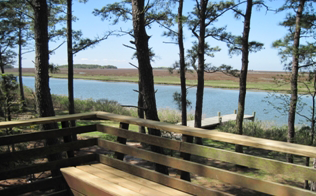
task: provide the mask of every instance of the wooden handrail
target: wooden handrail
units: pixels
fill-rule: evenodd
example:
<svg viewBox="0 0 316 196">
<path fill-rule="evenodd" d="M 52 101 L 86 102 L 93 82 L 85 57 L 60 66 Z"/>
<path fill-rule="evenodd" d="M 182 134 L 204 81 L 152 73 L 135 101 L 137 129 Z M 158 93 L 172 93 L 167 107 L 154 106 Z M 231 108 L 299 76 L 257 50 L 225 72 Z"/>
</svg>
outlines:
<svg viewBox="0 0 316 196">
<path fill-rule="evenodd" d="M 161 130 L 179 133 L 189 135 L 196 137 L 200 137 L 229 143 L 236 144 L 269 150 L 298 155 L 316 158 L 316 147 L 308 146 L 297 144 L 277 141 L 235 134 L 221 132 L 214 130 L 208 130 L 197 128 L 193 128 L 161 122 L 151 120 L 141 119 L 133 117 L 114 114 L 106 112 L 101 112 L 97 112 L 93 112 L 60 116 L 40 118 L 20 121 L 0 122 L 0 128 L 6 128 L 20 126 L 24 126 L 36 124 L 41 124 L 71 120 L 85 119 L 98 120 L 110 120 L 123 123 L 144 126 Z"/>
<path fill-rule="evenodd" d="M 262 170 L 268 172 L 278 174 L 282 174 L 290 176 L 294 178 L 298 178 L 311 180 L 316 181 L 316 172 L 315 168 L 292 164 L 271 159 L 264 158 L 256 156 L 224 150 L 216 148 L 183 142 L 146 134 L 140 133 L 135 132 L 113 127 L 102 125 L 97 125 L 97 130 L 105 133 L 124 138 L 128 138 L 129 140 L 133 140 L 144 143 L 158 146 L 172 150 L 183 152 L 203 157 L 210 158 L 222 161 L 245 166 Z"/>
<path fill-rule="evenodd" d="M 22 126 L 26 126 L 40 124 L 46 124 L 56 122 L 66 121 L 75 120 L 92 120 L 96 119 L 96 113 L 98 112 L 91 112 L 87 113 L 74 114 L 58 116 L 48 117 L 37 118 L 26 120 L 12 121 L 0 122 L 0 129 L 7 128 Z"/>
<path fill-rule="evenodd" d="M 181 133 L 187 135 L 215 140 L 219 141 L 247 146 L 269 150 L 298 155 L 303 156 L 312 157 L 316 158 L 316 147 L 284 142 L 266 139 L 258 138 L 247 136 L 235 134 L 221 132 L 214 130 L 208 130 L 197 128 L 192 128 L 180 125 L 169 124 L 169 123 L 155 121 L 151 120 L 141 119 L 133 117 L 119 115 L 105 112 L 97 112 L 97 118 L 104 119 L 131 124 L 153 128 L 166 131 Z"/>
</svg>

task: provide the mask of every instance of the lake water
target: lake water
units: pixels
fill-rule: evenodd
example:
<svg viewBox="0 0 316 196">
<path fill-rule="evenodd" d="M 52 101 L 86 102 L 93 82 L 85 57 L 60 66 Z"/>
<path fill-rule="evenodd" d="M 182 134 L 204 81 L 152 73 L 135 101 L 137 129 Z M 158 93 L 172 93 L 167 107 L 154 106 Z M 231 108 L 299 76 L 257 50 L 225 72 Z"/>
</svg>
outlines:
<svg viewBox="0 0 316 196">
<path fill-rule="evenodd" d="M 83 99 L 87 99 L 91 98 L 95 100 L 102 99 L 114 100 L 123 105 L 137 105 L 138 95 L 134 90 L 138 90 L 138 86 L 136 83 L 116 82 L 107 82 L 88 80 L 74 79 L 74 94 L 75 98 Z M 222 114 L 232 114 L 238 106 L 238 100 L 239 90 L 232 90 L 213 88 L 205 88 L 204 92 L 203 117 L 217 116 L 218 111 Z M 278 125 L 287 124 L 287 116 L 281 116 L 280 113 L 273 109 L 273 108 L 263 101 L 268 94 L 268 92 L 247 91 L 245 114 L 252 114 L 255 110 L 257 120 L 265 121 L 269 121 Z M 180 92 L 180 86 L 164 85 L 155 85 L 155 89 L 157 89 L 156 98 L 158 109 L 165 108 L 169 108 L 176 109 L 176 105 L 173 101 L 172 95 L 176 91 Z M 51 78 L 50 81 L 51 94 L 68 95 L 68 86 L 67 79 L 59 79 Z M 192 108 L 187 110 L 194 114 L 196 94 L 196 88 L 190 88 L 188 91 L 188 98 L 192 103 Z M 35 84 L 34 77 L 23 77 L 23 84 L 33 89 Z M 311 104 L 311 98 L 302 97 L 302 100 L 308 104 Z M 303 120 L 301 117 L 297 116 L 296 124 Z M 308 115 L 307 109 L 303 114 Z"/>
</svg>

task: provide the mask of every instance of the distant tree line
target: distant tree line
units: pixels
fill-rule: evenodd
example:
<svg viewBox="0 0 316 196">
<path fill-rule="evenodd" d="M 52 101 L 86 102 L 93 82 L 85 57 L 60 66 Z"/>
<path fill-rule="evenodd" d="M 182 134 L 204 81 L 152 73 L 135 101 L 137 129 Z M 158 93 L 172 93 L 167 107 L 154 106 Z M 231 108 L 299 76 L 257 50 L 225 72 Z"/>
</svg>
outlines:
<svg viewBox="0 0 316 196">
<path fill-rule="evenodd" d="M 170 67 L 153 67 L 153 69 L 164 69 L 168 70 Z"/>
<path fill-rule="evenodd" d="M 117 69 L 117 67 L 112 65 L 105 65 L 89 64 L 74 64 L 74 68 L 77 69 Z M 68 68 L 68 65 L 61 65 L 59 66 L 57 67 L 59 68 Z"/>
<path fill-rule="evenodd" d="M 15 67 L 11 65 L 4 65 L 4 69 L 11 69 Z"/>
</svg>

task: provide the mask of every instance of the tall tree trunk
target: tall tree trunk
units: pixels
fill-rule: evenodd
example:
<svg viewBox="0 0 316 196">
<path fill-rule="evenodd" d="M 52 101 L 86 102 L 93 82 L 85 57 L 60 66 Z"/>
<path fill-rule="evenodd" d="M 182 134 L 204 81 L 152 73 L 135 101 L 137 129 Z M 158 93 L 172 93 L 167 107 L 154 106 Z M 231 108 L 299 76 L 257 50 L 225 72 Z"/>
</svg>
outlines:
<svg viewBox="0 0 316 196">
<path fill-rule="evenodd" d="M 2 54 L 1 45 L 0 47 L 0 61 L 1 73 L 4 74 L 5 73 L 4 68 L 3 60 L 2 57 L 3 59 Z"/>
<path fill-rule="evenodd" d="M 145 19 L 144 0 L 132 0 L 132 5 L 133 25 L 135 42 L 137 53 L 137 57 L 139 66 L 138 71 L 139 69 L 139 75 L 142 87 L 142 92 L 145 109 L 146 120 L 147 119 L 159 121 L 156 104 L 155 93 L 154 88 L 153 73 L 152 68 L 150 62 L 150 54 L 148 44 L 149 37 L 146 32 L 145 25 Z M 167 167 L 159 164 L 156 164 L 155 170 L 165 174 L 169 174 Z M 161 130 L 152 129 L 148 129 L 149 134 L 155 135 L 157 136 L 161 136 Z M 151 146 L 152 151 L 159 153 L 163 153 L 163 148 L 155 146 Z"/>
<path fill-rule="evenodd" d="M 41 117 L 55 116 L 49 85 L 49 76 L 48 72 L 49 62 L 48 37 L 48 17 L 47 4 L 46 0 L 32 0 L 32 6 L 34 10 L 34 24 L 35 46 L 35 66 L 36 70 L 35 75 L 35 92 L 36 106 L 37 114 Z M 51 123 L 42 125 L 41 129 L 45 130 L 54 129 L 58 129 L 57 123 Z M 59 142 L 57 138 L 46 139 L 46 145 L 53 145 Z M 54 154 L 48 156 L 49 161 L 61 159 L 61 154 Z M 58 175 L 60 171 L 52 171 L 53 176 Z"/>
<path fill-rule="evenodd" d="M 182 15 L 183 9 L 183 4 L 184 0 L 179 0 L 178 15 L 178 41 L 179 47 L 180 67 L 180 71 L 181 91 L 181 104 L 182 120 L 182 124 L 183 126 L 187 126 L 187 96 L 186 81 L 185 74 L 186 70 L 185 61 L 185 54 L 183 40 L 183 19 Z M 191 181 L 190 174 L 190 173 L 185 171 L 181 171 L 181 179 L 189 181 Z M 193 137 L 188 135 L 183 135 L 182 140 L 184 141 L 182 142 L 187 142 L 192 143 L 193 141 Z M 190 160 L 191 155 L 187 153 L 182 153 L 182 156 L 184 160 Z"/>
<path fill-rule="evenodd" d="M 19 82 L 20 94 L 20 98 L 22 102 L 22 105 L 25 106 L 26 106 L 25 101 L 24 90 L 22 76 L 22 27 L 19 27 L 18 36 L 18 61 L 19 69 L 18 67 L 19 71 Z"/>
<path fill-rule="evenodd" d="M 299 64 L 299 48 L 301 29 L 301 20 L 304 7 L 306 0 L 300 0 L 298 8 L 296 14 L 296 20 L 294 37 L 293 52 L 292 68 L 291 81 L 291 94 L 290 107 L 288 117 L 288 136 L 287 141 L 291 143 L 295 142 L 294 141 L 295 133 L 295 118 L 297 102 L 298 97 L 297 92 L 297 83 Z M 287 154 L 287 160 L 289 163 L 293 163 L 293 155 L 289 154 Z"/>
<path fill-rule="evenodd" d="M 68 90 L 69 110 L 69 114 L 75 114 L 74 97 L 73 75 L 73 57 L 72 38 L 72 0 L 67 0 L 67 41 L 68 69 Z M 75 120 L 72 120 L 71 123 L 71 127 L 75 127 L 76 125 Z M 75 141 L 77 141 L 77 136 L 75 133 L 73 136 L 72 134 L 72 139 Z"/>
<path fill-rule="evenodd" d="M 142 92 L 142 86 L 141 82 L 142 84 L 141 80 L 140 82 L 141 78 L 139 78 L 139 82 L 138 84 L 139 88 L 138 99 L 138 107 L 137 111 L 138 113 L 138 117 L 144 119 L 144 104 Z M 144 133 L 145 135 L 146 131 L 144 126 L 143 126 L 139 126 L 139 133 Z"/>
<path fill-rule="evenodd" d="M 315 69 L 313 75 L 314 79 L 313 83 L 314 87 L 314 91 L 312 95 L 312 108 L 311 125 L 311 131 L 310 146 L 313 146 L 314 141 L 315 129 L 315 108 L 316 110 L 315 104 L 316 88 L 316 71 Z M 310 157 L 306 157 L 305 166 L 309 167 L 310 165 Z M 308 180 L 305 180 L 304 187 L 306 189 L 310 189 L 309 182 Z M 312 186 L 314 182 L 310 182 L 312 183 L 311 187 Z"/>
<path fill-rule="evenodd" d="M 242 41 L 242 64 L 240 77 L 239 86 L 239 94 L 238 107 L 238 111 L 236 121 L 236 129 L 238 134 L 242 135 L 243 133 L 243 124 L 245 105 L 246 93 L 247 77 L 249 58 L 249 41 L 250 25 L 252 10 L 253 4 L 252 0 L 247 0 L 247 6 L 246 13 L 244 17 L 244 27 Z M 238 152 L 242 153 L 243 151 L 243 146 L 239 145 L 235 145 L 235 151 Z"/>
<path fill-rule="evenodd" d="M 204 88 L 204 80 L 205 60 L 204 54 L 205 52 L 205 32 L 206 26 L 205 22 L 206 16 L 205 14 L 208 2 L 208 0 L 200 0 L 200 6 L 199 15 L 200 17 L 199 22 L 200 30 L 199 34 L 198 53 L 198 68 L 197 72 L 198 80 L 197 84 L 196 101 L 195 118 L 195 122 L 194 126 L 201 129 L 202 113 L 203 102 Z M 196 143 L 202 145 L 202 138 L 196 138 Z"/>
<path fill-rule="evenodd" d="M 179 46 L 180 68 L 180 72 L 181 92 L 181 99 L 182 125 L 185 126 L 187 125 L 187 97 L 186 82 L 185 71 L 186 73 L 185 58 L 185 53 L 183 41 L 183 20 L 182 16 L 183 8 L 183 1 L 185 0 L 179 0 L 178 15 L 178 42 Z"/>
</svg>

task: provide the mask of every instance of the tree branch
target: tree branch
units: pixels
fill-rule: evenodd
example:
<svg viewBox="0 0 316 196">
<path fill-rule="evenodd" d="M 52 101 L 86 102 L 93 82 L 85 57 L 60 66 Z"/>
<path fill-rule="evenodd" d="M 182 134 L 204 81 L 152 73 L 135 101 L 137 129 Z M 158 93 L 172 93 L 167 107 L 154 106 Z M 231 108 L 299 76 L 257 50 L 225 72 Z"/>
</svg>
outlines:
<svg viewBox="0 0 316 196">
<path fill-rule="evenodd" d="M 137 49 L 131 46 L 129 46 L 125 44 L 122 45 L 124 46 L 131 49 L 135 50 Z"/>
<path fill-rule="evenodd" d="M 50 51 L 49 50 L 49 54 L 51 54 L 56 50 L 62 46 L 66 41 L 63 41 L 61 44 L 54 49 Z"/>
<path fill-rule="evenodd" d="M 89 47 L 102 41 L 108 38 L 112 33 L 113 32 L 109 32 L 108 34 L 103 37 L 99 39 L 94 40 L 89 43 L 86 43 L 88 44 L 82 46 L 78 48 L 73 50 L 73 55 L 83 50 L 84 50 Z"/>
<path fill-rule="evenodd" d="M 129 64 L 138 69 L 138 66 L 135 65 L 129 62 Z"/>
<path fill-rule="evenodd" d="M 163 43 L 168 44 L 179 44 L 176 42 L 167 42 L 163 41 Z"/>
</svg>

